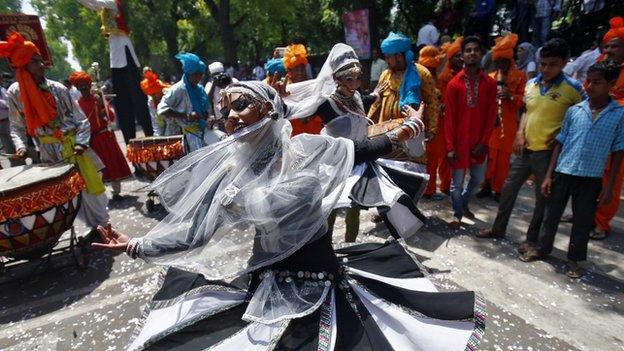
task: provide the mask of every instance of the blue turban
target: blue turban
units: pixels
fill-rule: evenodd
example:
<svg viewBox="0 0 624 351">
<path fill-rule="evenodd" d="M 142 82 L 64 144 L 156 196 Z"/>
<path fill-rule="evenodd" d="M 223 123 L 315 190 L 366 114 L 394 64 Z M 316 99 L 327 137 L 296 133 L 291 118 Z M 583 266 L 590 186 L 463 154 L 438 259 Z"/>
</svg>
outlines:
<svg viewBox="0 0 624 351">
<path fill-rule="evenodd" d="M 267 76 L 271 76 L 276 72 L 282 77 L 286 75 L 285 66 L 284 68 L 283 60 L 279 58 L 275 58 L 267 61 L 264 67 L 267 73 Z"/>
<path fill-rule="evenodd" d="M 206 69 L 206 65 L 197 55 L 190 53 L 179 53 L 174 57 L 182 63 L 182 67 L 183 73 L 188 74 L 201 73 L 205 73 Z"/>
<path fill-rule="evenodd" d="M 404 53 L 406 65 L 406 70 L 403 77 L 400 88 L 399 104 L 399 108 L 401 108 L 405 105 L 420 105 L 420 79 L 414 63 L 414 54 L 411 50 L 411 42 L 409 38 L 400 33 L 390 32 L 388 36 L 381 42 L 381 50 L 383 54 L 393 55 L 400 53 Z"/>
<path fill-rule="evenodd" d="M 175 56 L 182 64 L 183 75 L 182 80 L 192 104 L 193 110 L 195 112 L 201 117 L 205 116 L 208 112 L 210 107 L 209 100 L 207 94 L 202 86 L 197 84 L 193 84 L 188 78 L 188 74 L 203 73 L 206 71 L 206 67 L 205 63 L 201 61 L 197 55 L 190 53 L 180 53 Z M 206 125 L 206 121 L 201 118 L 198 122 L 202 135 Z"/>
</svg>

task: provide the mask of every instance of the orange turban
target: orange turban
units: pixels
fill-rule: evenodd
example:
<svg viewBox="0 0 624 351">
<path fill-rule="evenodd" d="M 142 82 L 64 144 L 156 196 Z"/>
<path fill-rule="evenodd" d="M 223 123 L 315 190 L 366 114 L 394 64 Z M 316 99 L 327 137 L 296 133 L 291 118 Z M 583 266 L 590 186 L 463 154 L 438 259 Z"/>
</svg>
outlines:
<svg viewBox="0 0 624 351">
<path fill-rule="evenodd" d="M 71 73 L 69 77 L 69 80 L 72 85 L 77 86 L 86 85 L 90 86 L 92 84 L 92 80 L 91 76 L 87 73 L 82 71 L 76 71 L 72 73 Z"/>
<path fill-rule="evenodd" d="M 503 59 L 513 59 L 514 53 L 514 47 L 516 46 L 518 39 L 518 35 L 511 33 L 506 35 L 495 39 L 495 44 L 492 48 L 492 60 Z"/>
<path fill-rule="evenodd" d="M 304 45 L 300 44 L 291 44 L 286 48 L 283 59 L 284 67 L 289 70 L 296 66 L 300 65 L 304 65 L 308 63 L 307 56 L 307 51 Z"/>
<path fill-rule="evenodd" d="M 34 55 L 41 55 L 35 44 L 29 41 L 25 41 L 24 37 L 17 32 L 13 32 L 8 35 L 7 41 L 0 41 L 0 57 L 8 58 L 11 64 L 16 70 L 16 79 L 19 85 L 20 91 L 20 99 L 23 105 L 25 121 L 28 134 L 34 136 L 34 130 L 47 124 L 57 116 L 55 100 L 51 93 L 46 91 L 39 89 L 32 76 L 25 68 Z"/>
<path fill-rule="evenodd" d="M 610 18 L 609 22 L 610 26 L 610 30 L 603 36 L 603 44 L 615 38 L 619 38 L 620 40 L 624 40 L 624 18 L 620 16 Z"/>
<path fill-rule="evenodd" d="M 456 37 L 455 41 L 446 48 L 446 55 L 447 59 L 450 59 L 457 54 L 457 53 L 461 51 L 461 45 L 463 41 L 463 37 L 461 36 L 457 38 Z"/>
<path fill-rule="evenodd" d="M 438 49 L 433 46 L 428 45 L 422 48 L 419 53 L 418 63 L 428 68 L 433 69 L 437 68 L 440 65 L 441 61 L 440 55 Z"/>
<path fill-rule="evenodd" d="M 159 80 L 157 74 L 150 70 L 147 70 L 144 74 L 144 78 L 140 84 L 141 88 L 145 95 L 155 95 L 161 93 L 163 89 L 167 87 L 168 85 Z"/>
</svg>

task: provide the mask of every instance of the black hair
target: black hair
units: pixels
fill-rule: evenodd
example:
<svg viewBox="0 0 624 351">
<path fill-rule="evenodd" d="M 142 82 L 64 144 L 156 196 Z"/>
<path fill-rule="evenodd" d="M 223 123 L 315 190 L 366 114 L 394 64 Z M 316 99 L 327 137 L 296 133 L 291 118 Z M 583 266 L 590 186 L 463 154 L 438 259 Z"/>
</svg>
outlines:
<svg viewBox="0 0 624 351">
<path fill-rule="evenodd" d="M 470 43 L 477 43 L 481 52 L 483 52 L 483 42 L 479 36 L 474 35 L 470 35 L 466 37 L 462 40 L 461 47 L 461 52 L 463 53 L 467 44 Z"/>
<path fill-rule="evenodd" d="M 564 40 L 560 38 L 554 38 L 547 41 L 541 49 L 540 52 L 540 57 L 550 57 L 550 58 L 554 57 L 564 59 L 562 60 L 567 60 L 569 56 L 569 47 L 568 43 Z"/>
<path fill-rule="evenodd" d="M 618 79 L 620 72 L 620 65 L 615 62 L 611 60 L 603 60 L 605 61 L 598 62 L 589 67 L 587 73 L 597 73 L 603 76 L 607 82 L 611 82 Z"/>
</svg>

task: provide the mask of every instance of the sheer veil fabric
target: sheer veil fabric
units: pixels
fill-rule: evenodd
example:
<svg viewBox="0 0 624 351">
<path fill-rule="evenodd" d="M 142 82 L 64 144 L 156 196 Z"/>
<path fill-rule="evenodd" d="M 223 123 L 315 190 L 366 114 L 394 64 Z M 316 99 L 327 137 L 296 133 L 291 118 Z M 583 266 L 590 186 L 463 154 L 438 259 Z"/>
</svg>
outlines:
<svg viewBox="0 0 624 351">
<path fill-rule="evenodd" d="M 273 110 L 269 113 L 275 118 L 266 118 L 236 132 L 222 141 L 191 153 L 170 167 L 155 180 L 152 186 L 158 194 L 169 215 L 140 240 L 139 256 L 147 262 L 172 266 L 200 273 L 208 279 L 227 279 L 255 270 L 286 258 L 307 243 L 326 233 L 327 218 L 337 202 L 354 162 L 353 143 L 348 139 L 303 135 L 290 139 L 291 126 L 285 119 L 282 102 L 274 89 L 260 82 L 246 82 L 239 85 L 242 89 L 249 89 L 258 97 L 271 103 Z"/>
</svg>

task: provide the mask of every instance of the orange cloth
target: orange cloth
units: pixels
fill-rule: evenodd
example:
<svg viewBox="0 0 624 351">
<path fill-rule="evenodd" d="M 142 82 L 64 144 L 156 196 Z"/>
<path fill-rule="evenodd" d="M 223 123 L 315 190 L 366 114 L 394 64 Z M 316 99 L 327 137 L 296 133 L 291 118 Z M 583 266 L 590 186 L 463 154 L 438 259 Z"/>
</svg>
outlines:
<svg viewBox="0 0 624 351">
<path fill-rule="evenodd" d="M 69 80 L 72 85 L 77 86 L 86 85 L 90 86 L 92 84 L 92 80 L 91 76 L 87 73 L 83 71 L 76 71 L 72 73 L 71 73 L 69 77 Z"/>
<path fill-rule="evenodd" d="M 460 52 L 461 48 L 461 44 L 464 38 L 460 36 L 451 44 L 447 47 L 445 51 L 446 55 L 446 62 L 444 67 L 440 73 L 439 77 L 440 81 L 444 81 L 448 83 L 454 75 L 452 73 L 451 66 L 450 62 L 453 57 Z M 446 87 L 446 84 L 443 85 Z"/>
<path fill-rule="evenodd" d="M 492 59 L 495 60 L 503 58 L 511 60 L 514 56 L 514 47 L 516 46 L 518 39 L 518 35 L 511 33 L 506 35 L 495 39 L 495 44 L 492 48 Z"/>
<path fill-rule="evenodd" d="M 493 191 L 500 194 L 504 183 L 507 177 L 509 171 L 511 154 L 510 152 L 506 152 L 502 150 L 493 148 L 489 148 L 488 153 L 488 162 L 485 179 Z"/>
<path fill-rule="evenodd" d="M 609 22 L 610 26 L 610 30 L 603 36 L 602 42 L 605 43 L 612 39 L 617 38 L 624 40 L 624 18 L 620 16 L 610 18 Z"/>
<path fill-rule="evenodd" d="M 323 123 L 321 118 L 317 114 L 310 119 L 306 118 L 300 119 L 294 119 L 290 120 L 292 127 L 292 132 L 291 136 L 295 137 L 293 136 L 300 134 L 319 134 L 323 127 Z"/>
<path fill-rule="evenodd" d="M 47 124 L 55 118 L 57 114 L 55 100 L 51 93 L 43 90 L 39 89 L 32 76 L 25 67 L 31 60 L 34 55 L 41 55 L 35 44 L 29 41 L 25 41 L 22 35 L 16 32 L 8 34 L 7 41 L 0 41 L 0 57 L 8 58 L 9 62 L 16 70 L 16 79 L 20 88 L 20 98 L 23 104 L 25 121 L 28 134 L 32 136 L 35 134 L 34 130 Z"/>
<path fill-rule="evenodd" d="M 427 160 L 426 169 L 430 177 L 427 187 L 425 191 L 425 195 L 432 195 L 436 193 L 437 179 L 439 175 L 440 181 L 440 189 L 442 192 L 449 191 L 451 179 L 451 170 L 446 160 L 445 129 L 443 128 L 437 128 L 436 134 L 434 135 L 433 139 L 428 142 L 426 146 L 426 156 Z M 440 99 L 443 99 L 443 95 L 445 92 L 448 81 L 438 79 L 437 83 L 437 87 L 440 93 Z M 442 105 L 440 105 L 440 111 L 437 124 L 443 127 L 444 123 L 444 116 Z"/>
<path fill-rule="evenodd" d="M 523 103 L 524 90 L 527 80 L 525 73 L 512 66 L 504 79 L 506 89 L 512 95 L 512 100 L 506 99 L 502 101 L 501 117 L 501 126 L 495 128 L 489 141 L 488 147 L 501 150 L 507 153 L 512 153 L 513 144 L 517 130 L 518 122 L 518 110 L 522 107 Z M 489 74 L 493 79 L 498 80 L 498 72 L 493 72 Z"/>
<path fill-rule="evenodd" d="M 168 85 L 159 80 L 157 74 L 150 70 L 147 70 L 144 74 L 144 78 L 140 84 L 141 88 L 145 95 L 155 95 L 161 93 L 164 88 L 168 87 Z"/>
<path fill-rule="evenodd" d="M 425 46 L 420 50 L 419 54 L 418 63 L 428 68 L 433 69 L 437 68 L 441 64 L 441 59 L 440 54 L 436 47 L 432 46 Z"/>
<path fill-rule="evenodd" d="M 307 51 L 304 45 L 300 44 L 290 44 L 286 49 L 284 53 L 283 61 L 285 69 L 289 70 L 299 65 L 304 65 L 308 63 L 307 56 Z"/>
<path fill-rule="evenodd" d="M 609 224 L 617 212 L 620 204 L 620 196 L 624 178 L 624 161 L 620 167 L 616 176 L 612 194 L 611 201 L 607 204 L 598 208 L 595 214 L 594 221 L 597 228 L 598 229 L 606 231 L 610 231 L 611 229 Z M 606 186 L 608 181 L 608 177 L 611 167 L 611 158 L 609 158 L 602 181 L 603 186 Z"/>
</svg>

